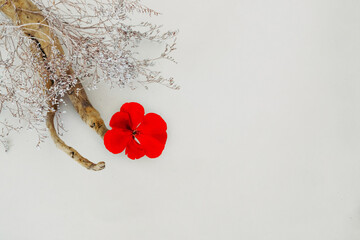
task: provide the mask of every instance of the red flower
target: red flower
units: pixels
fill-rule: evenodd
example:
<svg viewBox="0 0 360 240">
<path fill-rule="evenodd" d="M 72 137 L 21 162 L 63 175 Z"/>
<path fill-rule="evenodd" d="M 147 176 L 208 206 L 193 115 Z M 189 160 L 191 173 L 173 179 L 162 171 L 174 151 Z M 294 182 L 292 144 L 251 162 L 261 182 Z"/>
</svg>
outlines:
<svg viewBox="0 0 360 240">
<path fill-rule="evenodd" d="M 131 102 L 129 103 L 124 103 L 119 112 L 115 113 L 110 120 L 110 127 L 113 128 L 105 133 L 104 138 L 104 143 L 106 148 L 111 152 L 115 154 L 121 153 L 125 149 L 125 154 L 131 159 L 137 159 L 142 157 L 145 155 L 151 158 L 155 158 L 161 155 L 167 139 L 167 124 L 160 116 L 154 113 L 149 113 L 144 116 L 144 107 L 138 103 Z"/>
</svg>

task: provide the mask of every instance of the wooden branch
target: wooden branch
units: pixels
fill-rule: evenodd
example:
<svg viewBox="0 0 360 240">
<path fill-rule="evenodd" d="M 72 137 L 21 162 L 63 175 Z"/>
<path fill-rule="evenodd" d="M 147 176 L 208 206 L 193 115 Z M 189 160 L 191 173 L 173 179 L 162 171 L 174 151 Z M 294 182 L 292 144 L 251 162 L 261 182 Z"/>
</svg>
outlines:
<svg viewBox="0 0 360 240">
<path fill-rule="evenodd" d="M 50 28 L 40 9 L 39 9 L 29 0 L 0 0 L 1 11 L 11 19 L 14 23 L 20 27 L 25 34 L 35 41 L 34 46 L 29 50 L 35 53 L 40 50 L 43 58 L 40 62 L 59 57 L 59 56 L 52 51 L 52 47 L 56 47 L 60 54 L 61 59 L 64 55 L 64 51 L 59 40 L 55 34 Z M 104 135 L 108 129 L 106 127 L 99 113 L 91 104 L 83 88 L 82 84 L 79 82 L 72 88 L 68 94 L 71 101 L 81 118 L 103 138 Z M 54 126 L 54 118 L 57 108 L 51 103 L 48 104 L 56 111 L 47 113 L 47 119 L 46 123 L 52 138 L 58 148 L 62 150 L 83 166 L 89 169 L 96 170 L 102 170 L 105 166 L 105 162 L 100 162 L 96 165 L 80 155 L 74 148 L 70 147 L 63 142 L 58 135 Z M 43 79 L 46 79 L 46 85 L 48 90 L 53 84 L 48 77 L 50 74 L 45 70 L 40 74 Z M 70 66 L 67 72 L 72 75 L 74 74 Z M 48 76 L 44 76 L 44 71 L 46 75 Z"/>
<path fill-rule="evenodd" d="M 92 128 L 103 138 L 105 134 L 108 130 L 104 122 L 99 113 L 92 105 L 88 99 L 88 98 L 85 91 L 81 85 L 81 83 L 77 83 L 77 85 L 68 94 L 70 100 L 82 119 L 88 126 Z"/>
<path fill-rule="evenodd" d="M 47 118 L 46 123 L 49 130 L 52 138 L 58 148 L 62 150 L 66 153 L 72 158 L 80 164 L 86 168 L 89 169 L 97 171 L 105 168 L 105 164 L 104 162 L 100 162 L 96 164 L 95 164 L 82 156 L 73 148 L 65 144 L 60 138 L 56 132 L 56 130 L 54 126 L 54 120 L 55 112 L 48 112 L 47 114 Z"/>
</svg>

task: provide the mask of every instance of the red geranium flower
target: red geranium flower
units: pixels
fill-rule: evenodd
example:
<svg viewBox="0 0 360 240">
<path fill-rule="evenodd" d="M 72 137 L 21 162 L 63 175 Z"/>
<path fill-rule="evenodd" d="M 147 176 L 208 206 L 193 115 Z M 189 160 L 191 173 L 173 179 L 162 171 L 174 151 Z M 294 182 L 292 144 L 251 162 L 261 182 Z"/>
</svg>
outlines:
<svg viewBox="0 0 360 240">
<path fill-rule="evenodd" d="M 115 154 L 121 153 L 125 149 L 125 154 L 131 159 L 137 159 L 142 157 L 145 155 L 151 158 L 155 158 L 161 155 L 167 139 L 167 124 L 160 116 L 154 113 L 149 113 L 145 115 L 143 106 L 135 102 L 128 103 L 124 103 L 119 112 L 115 113 L 110 120 L 110 127 L 113 128 L 105 133 L 104 138 L 104 143 L 106 148 L 111 152 Z"/>
</svg>

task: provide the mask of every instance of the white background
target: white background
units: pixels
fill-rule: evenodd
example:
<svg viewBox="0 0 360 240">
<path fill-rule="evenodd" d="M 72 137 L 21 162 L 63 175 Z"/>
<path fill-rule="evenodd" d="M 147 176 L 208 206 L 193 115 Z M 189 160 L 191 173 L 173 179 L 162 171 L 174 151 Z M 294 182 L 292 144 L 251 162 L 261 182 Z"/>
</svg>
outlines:
<svg viewBox="0 0 360 240">
<path fill-rule="evenodd" d="M 92 161 L 106 161 L 106 170 L 94 173 L 83 168 L 63 153 L 49 139 L 39 150 L 35 149 L 36 140 L 33 133 L 11 136 L 11 151 L 0 154 L 0 240 L 7 240 L 78 240 L 117 239 L 138 240 L 217 240 L 221 239 L 268 240 L 360 240 L 360 13 L 360 2 L 356 0 L 228 0 L 224 1 L 190 0 L 173 1 L 147 0 L 145 4 L 165 14 L 153 20 L 170 28 L 180 28 L 176 65 L 163 62 L 158 67 L 167 75 L 172 75 L 183 88 L 178 92 L 159 85 L 152 85 L 149 90 L 109 89 L 105 85 L 98 91 L 89 92 L 89 97 L 107 122 L 123 103 L 130 101 L 142 102 L 147 112 L 157 112 L 167 121 L 169 137 L 166 148 L 161 157 L 153 160 L 144 158 L 134 161 L 127 159 L 124 154 L 112 155 L 104 147 L 101 139 L 85 125 L 70 106 L 62 106 L 68 112 L 63 119 L 68 130 L 63 139 Z"/>
</svg>

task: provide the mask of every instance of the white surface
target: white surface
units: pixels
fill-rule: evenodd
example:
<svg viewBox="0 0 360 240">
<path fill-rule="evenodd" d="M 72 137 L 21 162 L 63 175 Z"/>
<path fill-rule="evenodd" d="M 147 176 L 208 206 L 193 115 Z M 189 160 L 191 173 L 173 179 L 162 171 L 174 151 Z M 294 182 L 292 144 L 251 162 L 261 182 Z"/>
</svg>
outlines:
<svg viewBox="0 0 360 240">
<path fill-rule="evenodd" d="M 137 240 L 217 240 L 222 239 L 233 240 L 356 240 L 360 238 L 360 2 L 356 0 L 306 0 L 302 1 L 274 0 L 181 1 L 147 0 L 145 4 L 165 13 L 155 21 L 164 23 L 168 28 L 180 28 L 176 65 L 165 63 L 161 67 L 166 75 L 172 75 L 182 87 L 181 91 L 173 91 L 161 86 L 154 85 L 148 90 L 110 90 L 105 86 L 97 92 L 90 92 L 90 98 L 107 122 L 124 102 L 135 101 L 142 103 L 147 111 L 161 114 L 168 123 L 169 140 L 163 155 L 155 160 L 143 159 L 132 162 L 122 154 L 115 156 L 105 150 L 100 138 L 80 120 L 70 106 L 66 107 L 65 126 L 69 131 L 63 138 L 92 161 L 106 160 L 106 169 L 100 173 L 85 170 L 60 151 L 49 141 L 39 150 L 35 149 L 36 140 L 31 133 L 12 137 L 12 148 L 7 154 L 0 152 L 0 240 L 7 240 L 64 240 L 130 239 Z"/>
</svg>

